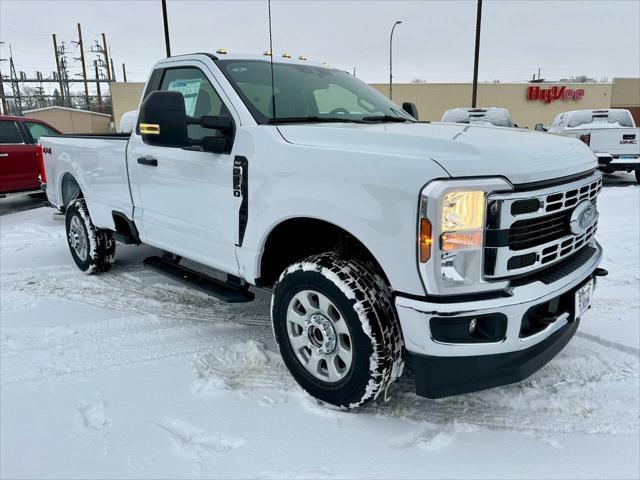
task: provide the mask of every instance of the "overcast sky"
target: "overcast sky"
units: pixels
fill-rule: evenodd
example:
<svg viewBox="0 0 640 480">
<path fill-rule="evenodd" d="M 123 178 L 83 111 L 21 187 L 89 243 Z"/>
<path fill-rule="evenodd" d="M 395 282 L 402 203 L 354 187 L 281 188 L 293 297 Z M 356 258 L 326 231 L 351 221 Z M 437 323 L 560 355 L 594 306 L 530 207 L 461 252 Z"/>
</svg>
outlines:
<svg viewBox="0 0 640 480">
<path fill-rule="evenodd" d="M 402 20 L 394 35 L 394 81 L 406 83 L 417 77 L 430 82 L 466 82 L 472 79 L 476 1 L 327 1 L 314 0 L 272 1 L 274 52 L 288 52 L 352 71 L 355 66 L 358 77 L 369 82 L 388 82 L 390 28 L 395 20 Z M 481 81 L 526 81 L 540 66 L 543 78 L 554 79 L 584 74 L 598 79 L 640 75 L 640 0 L 554 1 L 484 0 L 479 77 Z M 86 50 L 104 31 L 116 66 L 118 80 L 122 79 L 121 64 L 126 63 L 129 81 L 145 81 L 152 63 L 165 56 L 160 0 L 124 1 L 0 0 L 0 55 L 7 59 L 11 44 L 16 68 L 31 77 L 37 69 L 47 76 L 55 69 L 51 34 L 55 32 L 71 51 L 70 58 L 79 55 L 71 41 L 76 39 L 76 23 L 81 22 Z M 212 52 L 221 47 L 242 53 L 260 53 L 268 49 L 267 1 L 168 0 L 168 6 L 172 53 Z M 79 62 L 72 63 L 72 73 L 80 72 Z M 1 62 L 2 73 L 7 73 L 8 62 Z M 85 56 L 92 61 L 96 54 L 87 52 Z"/>
</svg>

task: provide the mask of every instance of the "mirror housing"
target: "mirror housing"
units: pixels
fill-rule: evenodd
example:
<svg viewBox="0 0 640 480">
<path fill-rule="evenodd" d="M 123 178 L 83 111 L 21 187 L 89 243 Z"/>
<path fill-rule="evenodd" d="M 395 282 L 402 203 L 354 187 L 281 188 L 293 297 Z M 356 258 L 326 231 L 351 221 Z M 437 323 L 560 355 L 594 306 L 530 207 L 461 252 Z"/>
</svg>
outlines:
<svg viewBox="0 0 640 480">
<path fill-rule="evenodd" d="M 410 102 L 403 102 L 402 107 L 403 110 L 417 120 L 419 120 L 419 117 L 418 110 L 415 104 Z"/>
<path fill-rule="evenodd" d="M 206 115 L 201 117 L 199 123 L 203 128 L 207 128 L 214 129 L 226 134 L 233 131 L 233 122 L 231 117 L 225 116 L 214 116 Z"/>
<path fill-rule="evenodd" d="M 232 141 L 226 136 L 218 137 L 212 136 L 202 137 L 201 146 L 202 150 L 208 152 L 218 154 L 230 153 Z"/>
<path fill-rule="evenodd" d="M 545 129 L 542 123 L 537 123 L 534 128 L 537 131 L 539 131 L 543 132 L 548 130 L 546 129 Z"/>
<path fill-rule="evenodd" d="M 154 91 L 148 95 L 141 105 L 137 125 L 137 133 L 141 135 L 144 142 L 150 145 L 173 147 L 188 147 L 187 122 L 183 95 L 179 92 L 171 91 Z"/>
</svg>

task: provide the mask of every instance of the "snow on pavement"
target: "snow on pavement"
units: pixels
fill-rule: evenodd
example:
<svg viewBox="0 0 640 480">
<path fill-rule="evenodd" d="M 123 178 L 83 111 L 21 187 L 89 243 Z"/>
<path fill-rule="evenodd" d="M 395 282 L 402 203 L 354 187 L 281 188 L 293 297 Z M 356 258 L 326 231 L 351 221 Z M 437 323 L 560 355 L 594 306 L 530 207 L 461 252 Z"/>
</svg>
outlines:
<svg viewBox="0 0 640 480">
<path fill-rule="evenodd" d="M 410 378 L 403 378 L 390 389 L 388 402 L 381 399 L 357 413 L 340 412 L 320 404 L 300 390 L 290 377 L 276 350 L 269 322 L 269 296 L 260 292 L 255 302 L 239 306 L 226 305 L 142 268 L 141 260 L 155 252 L 152 248 L 119 245 L 115 268 L 102 276 L 84 276 L 73 264 L 65 241 L 63 221 L 53 219 L 51 209 L 43 208 L 0 216 L 0 478 L 41 478 L 414 478 L 437 477 L 635 478 L 639 477 L 640 326 L 640 186 L 605 187 L 598 203 L 601 216 L 598 237 L 605 248 L 604 266 L 611 274 L 599 282 L 592 310 L 586 315 L 575 338 L 559 356 L 539 372 L 519 384 L 438 400 L 415 397 Z"/>
</svg>

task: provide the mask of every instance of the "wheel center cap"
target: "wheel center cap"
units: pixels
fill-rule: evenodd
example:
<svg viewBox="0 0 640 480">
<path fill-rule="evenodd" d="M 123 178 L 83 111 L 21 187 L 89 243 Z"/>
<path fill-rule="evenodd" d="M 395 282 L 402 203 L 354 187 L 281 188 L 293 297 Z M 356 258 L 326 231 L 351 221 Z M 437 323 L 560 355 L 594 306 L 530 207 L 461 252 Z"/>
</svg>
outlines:
<svg viewBox="0 0 640 480">
<path fill-rule="evenodd" d="M 328 354 L 334 351 L 336 347 L 337 339 L 336 334 L 331 321 L 319 313 L 317 313 L 310 316 L 306 322 L 305 333 L 309 341 L 308 347 L 317 353 Z"/>
</svg>

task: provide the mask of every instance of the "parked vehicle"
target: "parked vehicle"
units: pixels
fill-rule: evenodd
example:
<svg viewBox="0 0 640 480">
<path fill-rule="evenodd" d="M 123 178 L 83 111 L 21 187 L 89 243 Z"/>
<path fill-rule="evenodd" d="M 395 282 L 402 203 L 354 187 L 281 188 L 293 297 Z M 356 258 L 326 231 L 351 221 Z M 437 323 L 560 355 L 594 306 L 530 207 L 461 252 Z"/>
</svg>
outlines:
<svg viewBox="0 0 640 480">
<path fill-rule="evenodd" d="M 594 154 L 579 140 L 525 131 L 470 125 L 420 123 L 386 98 L 348 73 L 303 60 L 275 59 L 272 66 L 267 56 L 190 54 L 168 58 L 155 65 L 146 86 L 132 135 L 42 137 L 49 202 L 64 212 L 70 253 L 79 269 L 89 274 L 108 270 L 114 262 L 115 241 L 150 244 L 167 252 L 145 260 L 146 265 L 231 303 L 253 300 L 253 287 L 271 289 L 273 330 L 286 366 L 301 386 L 319 400 L 351 409 L 377 398 L 411 363 L 418 395 L 441 397 L 519 381 L 543 366 L 569 342 L 591 301 L 603 251 L 595 239 L 598 218 L 596 200 L 602 184 Z"/>
<path fill-rule="evenodd" d="M 123 133 L 131 134 L 136 126 L 136 122 L 138 113 L 136 109 L 132 111 L 129 111 L 124 113 L 121 118 L 119 127 L 118 132 Z"/>
<path fill-rule="evenodd" d="M 487 108 L 456 108 L 447 110 L 440 121 L 446 122 L 481 125 L 491 125 L 505 127 L 518 127 L 513 122 L 509 111 L 505 108 L 491 107 Z"/>
<path fill-rule="evenodd" d="M 59 131 L 47 123 L 40 120 L 22 117 L 0 116 L 0 198 L 15 194 L 33 194 L 42 193 L 40 186 L 41 163 L 38 159 L 36 145 L 40 136 L 45 135 L 58 135 Z"/>
<path fill-rule="evenodd" d="M 624 109 L 601 109 L 597 110 L 582 110 L 565 112 L 558 115 L 548 129 L 548 132 L 578 138 L 590 147 L 597 157 L 599 168 L 603 171 L 609 173 L 616 171 L 634 171 L 637 182 L 640 183 L 640 145 L 638 141 L 640 137 L 640 129 L 636 127 L 634 120 L 630 112 Z"/>
</svg>

